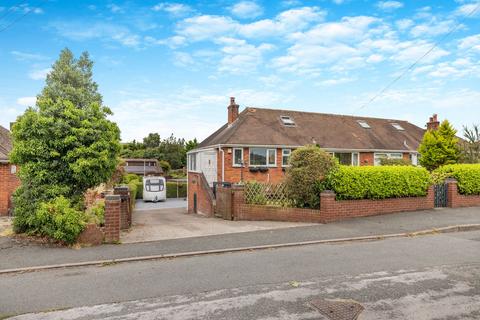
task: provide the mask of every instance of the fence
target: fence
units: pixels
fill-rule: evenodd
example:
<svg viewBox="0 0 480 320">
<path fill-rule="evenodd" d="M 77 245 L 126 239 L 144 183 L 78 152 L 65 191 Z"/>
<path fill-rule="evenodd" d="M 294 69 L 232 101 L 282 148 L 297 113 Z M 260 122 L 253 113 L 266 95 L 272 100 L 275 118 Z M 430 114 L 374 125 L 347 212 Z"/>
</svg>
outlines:
<svg viewBox="0 0 480 320">
<path fill-rule="evenodd" d="M 283 183 L 275 184 L 267 183 L 249 182 L 245 184 L 245 200 L 247 204 L 260 205 L 264 205 L 284 207 L 289 207 L 293 205 L 292 201 L 288 197 L 286 190 L 286 185 Z"/>
</svg>

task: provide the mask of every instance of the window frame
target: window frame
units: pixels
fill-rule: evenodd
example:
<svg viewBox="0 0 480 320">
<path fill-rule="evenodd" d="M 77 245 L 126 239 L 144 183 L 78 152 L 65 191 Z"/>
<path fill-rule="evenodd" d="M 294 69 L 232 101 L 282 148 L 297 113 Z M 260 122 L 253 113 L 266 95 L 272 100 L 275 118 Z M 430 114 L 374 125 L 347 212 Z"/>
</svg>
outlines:
<svg viewBox="0 0 480 320">
<path fill-rule="evenodd" d="M 292 149 L 290 148 L 284 148 L 286 149 L 282 149 L 282 157 L 281 161 L 282 167 L 289 167 L 290 165 L 288 163 L 288 159 L 290 158 L 292 151 Z M 286 156 L 287 158 L 287 164 L 284 164 L 284 161 L 283 161 Z M 285 151 L 288 151 L 288 155 L 285 154 Z"/>
<path fill-rule="evenodd" d="M 252 147 L 250 148 L 249 149 L 249 167 L 277 167 L 277 149 L 268 148 L 262 147 Z M 265 150 L 265 160 L 266 160 L 265 164 L 253 164 L 251 163 L 252 157 L 252 150 L 256 150 L 254 149 L 260 149 Z M 274 164 L 269 164 L 269 154 L 272 150 L 274 153 Z"/>
<path fill-rule="evenodd" d="M 371 129 L 371 127 L 367 121 L 365 120 L 357 120 L 357 122 L 362 128 L 367 129 Z"/>
<path fill-rule="evenodd" d="M 326 152 L 329 154 L 334 158 L 336 158 L 336 154 L 351 154 L 351 157 L 350 166 L 360 166 L 360 153 L 358 152 Z M 355 164 L 354 161 L 354 160 L 355 156 L 357 160 Z"/>
<path fill-rule="evenodd" d="M 192 153 L 188 154 L 188 171 L 194 172 L 198 172 L 197 169 L 197 157 L 198 153 Z"/>
<path fill-rule="evenodd" d="M 232 167 L 242 167 L 244 164 L 244 152 L 243 148 L 233 148 L 232 151 Z M 235 152 L 238 150 L 242 151 L 241 152 L 241 163 L 239 164 L 238 165 L 235 161 Z"/>
<path fill-rule="evenodd" d="M 381 160 L 382 158 L 378 156 L 380 155 L 386 155 L 386 158 L 389 159 L 403 159 L 403 153 L 399 152 L 375 152 L 374 155 L 374 165 L 377 166 L 381 166 Z"/>
</svg>

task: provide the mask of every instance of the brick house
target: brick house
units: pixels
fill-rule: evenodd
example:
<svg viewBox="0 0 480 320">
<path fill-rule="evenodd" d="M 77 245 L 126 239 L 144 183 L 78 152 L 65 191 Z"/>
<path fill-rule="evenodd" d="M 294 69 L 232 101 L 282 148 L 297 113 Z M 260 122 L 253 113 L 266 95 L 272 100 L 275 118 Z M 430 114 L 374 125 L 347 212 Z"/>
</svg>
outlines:
<svg viewBox="0 0 480 320">
<path fill-rule="evenodd" d="M 241 112 L 233 97 L 229 100 L 227 123 L 199 144 L 197 148 L 188 152 L 187 158 L 189 198 L 189 202 L 196 201 L 201 207 L 203 194 L 198 189 L 202 184 L 211 187 L 217 182 L 237 183 L 243 181 L 279 182 L 283 179 L 291 152 L 296 148 L 310 144 L 316 144 L 337 158 L 341 164 L 358 166 L 369 165 L 380 165 L 381 158 L 406 159 L 416 165 L 418 160 L 418 147 L 426 130 L 406 121 L 330 114 L 247 107 Z M 435 114 L 427 124 L 428 128 L 437 128 L 439 123 Z"/>
<path fill-rule="evenodd" d="M 10 132 L 6 129 L 0 125 L 0 216 L 8 215 L 10 209 L 12 205 L 11 202 L 11 197 L 16 188 L 19 186 L 20 182 L 16 175 L 17 167 L 9 162 L 8 155 L 12 148 L 12 142 Z"/>
</svg>

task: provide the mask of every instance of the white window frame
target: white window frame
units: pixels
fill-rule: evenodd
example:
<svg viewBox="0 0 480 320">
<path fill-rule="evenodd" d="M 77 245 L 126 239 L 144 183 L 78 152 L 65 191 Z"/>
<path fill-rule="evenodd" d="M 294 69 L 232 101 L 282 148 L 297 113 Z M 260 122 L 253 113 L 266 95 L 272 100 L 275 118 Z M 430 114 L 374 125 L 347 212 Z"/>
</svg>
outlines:
<svg viewBox="0 0 480 320">
<path fill-rule="evenodd" d="M 249 148 L 249 167 L 276 167 L 277 165 L 277 150 L 275 149 L 269 148 L 255 147 L 251 147 L 253 148 Z M 264 165 L 259 165 L 251 164 L 251 158 L 252 160 L 251 154 L 251 150 L 254 149 L 262 149 L 266 150 L 266 164 Z M 275 157 L 275 162 L 274 164 L 270 164 L 268 163 L 269 159 L 269 153 L 272 152 L 273 152 Z"/>
<path fill-rule="evenodd" d="M 335 155 L 337 153 L 350 153 L 351 155 L 351 161 L 350 165 L 353 166 L 359 166 L 360 164 L 360 154 L 357 152 L 349 152 L 345 151 L 347 152 L 326 152 L 329 154 L 333 157 L 336 158 Z M 354 155 L 357 159 L 357 163 L 355 165 L 354 162 Z"/>
<path fill-rule="evenodd" d="M 376 166 L 380 166 L 381 164 L 381 160 L 382 158 L 391 159 L 403 159 L 403 153 L 399 152 L 377 152 L 379 153 L 374 153 L 374 165 Z M 385 157 L 381 157 L 380 155 L 385 155 Z"/>
<path fill-rule="evenodd" d="M 282 149 L 282 157 L 281 161 L 282 167 L 286 167 L 290 166 L 288 164 L 288 159 L 290 158 L 292 151 L 292 149 L 286 148 L 287 149 Z M 287 158 L 287 164 L 284 164 L 284 161 L 283 161 L 286 156 Z M 288 151 L 288 154 L 285 154 L 285 151 Z"/>
<path fill-rule="evenodd" d="M 190 153 L 188 156 L 188 171 L 194 172 L 198 172 L 197 169 L 197 164 L 198 156 L 197 158 L 198 153 Z"/>
<path fill-rule="evenodd" d="M 242 167 L 242 166 L 244 163 L 244 152 L 243 148 L 233 148 L 232 153 L 232 167 Z M 241 164 L 235 163 L 235 152 L 238 150 L 242 151 L 241 152 Z"/>
</svg>

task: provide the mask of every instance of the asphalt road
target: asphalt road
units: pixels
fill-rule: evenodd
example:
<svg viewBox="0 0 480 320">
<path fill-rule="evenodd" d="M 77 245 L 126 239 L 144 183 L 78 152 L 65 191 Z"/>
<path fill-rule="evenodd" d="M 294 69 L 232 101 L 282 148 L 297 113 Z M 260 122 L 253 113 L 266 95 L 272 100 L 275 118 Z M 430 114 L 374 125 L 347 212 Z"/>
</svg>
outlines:
<svg viewBox="0 0 480 320">
<path fill-rule="evenodd" d="M 6 275 L 0 277 L 0 315 L 9 315 L 33 312 L 17 319 L 137 319 L 325 319 L 308 304 L 315 298 L 356 299 L 365 309 L 359 319 L 480 319 L 480 231 L 447 234 L 335 245 L 314 245 L 301 247 L 145 262 Z M 73 309 L 42 313 L 35 312 L 73 307 Z"/>
</svg>

